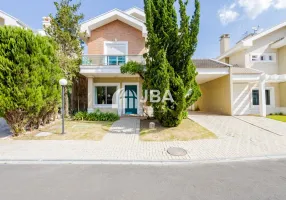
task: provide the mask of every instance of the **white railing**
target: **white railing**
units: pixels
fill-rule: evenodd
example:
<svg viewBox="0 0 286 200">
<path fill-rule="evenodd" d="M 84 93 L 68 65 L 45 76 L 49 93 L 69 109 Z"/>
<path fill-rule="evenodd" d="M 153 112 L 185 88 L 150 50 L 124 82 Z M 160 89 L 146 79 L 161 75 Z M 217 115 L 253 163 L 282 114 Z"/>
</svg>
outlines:
<svg viewBox="0 0 286 200">
<path fill-rule="evenodd" d="M 87 66 L 119 66 L 123 65 L 129 61 L 135 61 L 144 65 L 145 65 L 145 60 L 143 57 L 143 55 L 83 55 L 82 60 L 82 65 Z"/>
</svg>

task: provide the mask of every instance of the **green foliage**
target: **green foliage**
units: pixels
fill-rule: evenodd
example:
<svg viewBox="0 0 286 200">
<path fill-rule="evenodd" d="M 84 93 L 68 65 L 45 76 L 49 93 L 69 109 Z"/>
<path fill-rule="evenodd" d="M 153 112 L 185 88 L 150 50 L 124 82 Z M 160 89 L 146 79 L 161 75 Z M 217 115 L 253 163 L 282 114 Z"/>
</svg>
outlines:
<svg viewBox="0 0 286 200">
<path fill-rule="evenodd" d="M 75 114 L 74 119 L 75 120 L 95 121 L 108 121 L 113 122 L 119 120 L 119 116 L 117 114 L 108 112 L 104 113 L 97 109 L 95 112 L 91 113 L 83 112 L 79 112 Z"/>
<path fill-rule="evenodd" d="M 144 66 L 141 64 L 135 61 L 130 61 L 128 62 L 122 66 L 121 67 L 121 73 L 124 74 L 130 74 L 132 75 L 139 74 L 142 79 L 144 79 Z"/>
<path fill-rule="evenodd" d="M 184 113 L 190 105 L 197 101 L 201 94 L 198 84 L 196 82 L 196 78 L 197 74 L 196 69 L 191 59 L 195 51 L 198 42 L 197 37 L 199 32 L 200 10 L 200 4 L 198 0 L 195 0 L 195 10 L 192 19 L 188 16 L 186 11 L 187 1 L 179 0 L 180 10 L 179 8 L 180 20 L 180 25 L 178 25 L 178 16 L 174 4 L 177 0 L 170 0 L 166 1 L 162 0 L 144 0 L 146 17 L 146 25 L 148 32 L 148 36 L 146 46 L 148 48 L 148 52 L 145 56 L 146 60 L 146 66 L 145 79 L 143 88 L 147 90 L 160 90 L 162 98 L 166 91 L 170 91 L 175 102 L 166 101 L 168 102 L 151 103 L 154 109 L 154 115 L 160 122 L 163 126 L 170 127 L 178 126 L 185 115 Z"/>
<path fill-rule="evenodd" d="M 23 132 L 28 125 L 31 128 L 37 127 L 41 124 L 47 122 L 57 109 L 60 97 L 60 88 L 58 82 L 60 78 L 61 74 L 56 54 L 58 46 L 49 38 L 36 35 L 31 31 L 25 30 L 21 28 L 11 27 L 6 26 L 4 27 L 0 27 L 0 112 L 11 127 L 15 135 Z"/>
<path fill-rule="evenodd" d="M 54 2 L 56 9 L 56 13 L 54 17 L 51 13 L 50 15 L 51 21 L 51 26 L 46 27 L 45 31 L 59 46 L 58 56 L 59 58 L 60 66 L 65 77 L 68 81 L 69 87 L 72 85 L 73 81 L 78 75 L 82 57 L 83 43 L 79 36 L 83 34 L 80 31 L 80 23 L 84 18 L 83 14 L 77 14 L 82 3 L 72 4 L 72 0 L 61 0 L 58 2 Z M 69 110 L 68 91 L 70 90 L 66 90 L 65 97 L 65 103 L 66 107 L 65 110 L 67 116 Z"/>
<path fill-rule="evenodd" d="M 185 111 L 183 113 L 183 119 L 187 119 L 188 117 L 188 113 L 189 112 Z"/>
</svg>

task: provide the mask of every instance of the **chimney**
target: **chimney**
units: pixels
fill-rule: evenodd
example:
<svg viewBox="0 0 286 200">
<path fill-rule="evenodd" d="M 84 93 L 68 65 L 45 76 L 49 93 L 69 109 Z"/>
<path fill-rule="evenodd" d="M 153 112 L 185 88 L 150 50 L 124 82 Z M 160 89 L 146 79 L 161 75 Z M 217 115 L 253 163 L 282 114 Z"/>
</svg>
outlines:
<svg viewBox="0 0 286 200">
<path fill-rule="evenodd" d="M 47 27 L 51 25 L 50 23 L 51 19 L 50 17 L 43 17 L 42 20 L 43 18 L 42 25 L 43 23 L 43 28 Z"/>
<path fill-rule="evenodd" d="M 228 49 L 229 51 L 230 45 L 230 35 L 228 34 L 223 34 L 220 38 L 220 53 L 221 55 L 227 51 Z"/>
</svg>

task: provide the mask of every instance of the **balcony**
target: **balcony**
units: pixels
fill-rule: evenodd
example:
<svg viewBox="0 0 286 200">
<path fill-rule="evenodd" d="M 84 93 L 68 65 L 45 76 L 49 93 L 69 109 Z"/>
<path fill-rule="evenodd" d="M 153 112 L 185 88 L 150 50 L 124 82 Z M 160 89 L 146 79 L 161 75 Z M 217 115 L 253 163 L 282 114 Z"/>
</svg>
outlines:
<svg viewBox="0 0 286 200">
<path fill-rule="evenodd" d="M 135 61 L 142 64 L 143 65 L 145 65 L 145 60 L 143 57 L 143 55 L 83 55 L 82 60 L 82 66 L 121 66 L 125 64 L 129 61 Z"/>
</svg>

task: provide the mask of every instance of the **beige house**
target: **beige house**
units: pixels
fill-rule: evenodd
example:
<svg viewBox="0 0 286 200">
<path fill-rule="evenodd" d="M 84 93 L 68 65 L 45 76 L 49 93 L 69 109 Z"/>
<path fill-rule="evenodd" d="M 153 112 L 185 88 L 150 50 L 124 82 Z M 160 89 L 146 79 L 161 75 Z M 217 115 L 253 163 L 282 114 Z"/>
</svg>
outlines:
<svg viewBox="0 0 286 200">
<path fill-rule="evenodd" d="M 229 49 L 229 35 L 223 35 L 221 38 L 221 55 L 217 60 L 213 59 L 194 59 L 198 74 L 197 81 L 200 86 L 203 95 L 190 109 L 218 113 L 228 115 L 237 115 L 260 114 L 264 116 L 268 113 L 275 112 L 286 111 L 286 98 L 285 94 L 286 84 L 286 75 L 285 56 L 286 51 L 284 46 L 286 40 L 284 38 L 286 31 L 285 23 L 272 29 L 259 34 L 252 35 L 242 40 L 233 48 Z M 83 39 L 86 43 L 88 49 L 87 54 L 83 56 L 83 61 L 80 67 L 80 73 L 87 78 L 88 82 L 87 87 L 87 109 L 89 113 L 97 109 L 116 112 L 120 115 L 132 114 L 143 115 L 143 104 L 140 100 L 142 97 L 142 84 L 143 80 L 137 75 L 120 74 L 120 66 L 131 60 L 144 64 L 143 54 L 147 51 L 145 47 L 147 32 L 145 25 L 145 13 L 140 9 L 136 8 L 132 8 L 126 11 L 116 9 L 91 19 L 81 24 L 82 31 L 87 33 Z M 124 92 L 124 95 L 120 95 L 120 92 Z"/>
<path fill-rule="evenodd" d="M 26 29 L 30 28 L 28 26 L 18 19 L 8 14 L 1 10 L 0 11 L 0 26 L 12 26 L 21 27 Z"/>
<path fill-rule="evenodd" d="M 285 22 L 263 32 L 256 34 L 250 34 L 238 42 L 234 47 L 230 48 L 230 36 L 227 34 L 221 36 L 220 46 L 221 50 L 221 54 L 217 59 L 232 65 L 230 75 L 231 73 L 231 81 L 232 115 L 240 115 L 259 114 L 262 116 L 266 116 L 267 114 L 281 112 L 286 113 L 286 37 L 286 22 Z"/>
</svg>

